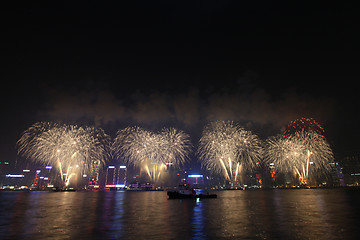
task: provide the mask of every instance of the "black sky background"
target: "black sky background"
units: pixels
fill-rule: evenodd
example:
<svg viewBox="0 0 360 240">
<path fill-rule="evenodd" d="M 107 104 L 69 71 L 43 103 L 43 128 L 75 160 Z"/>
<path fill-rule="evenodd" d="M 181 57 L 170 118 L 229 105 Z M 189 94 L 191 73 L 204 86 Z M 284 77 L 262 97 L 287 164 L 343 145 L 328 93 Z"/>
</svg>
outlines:
<svg viewBox="0 0 360 240">
<path fill-rule="evenodd" d="M 350 3 L 308 2 L 298 1 L 245 3 L 241 1 L 163 1 L 99 2 L 95 1 L 67 2 L 24 2 L 1 6 L 1 74 L 2 78 L 1 95 L 1 106 L 0 161 L 14 162 L 16 155 L 15 145 L 22 132 L 37 121 L 60 121 L 69 123 L 93 125 L 104 128 L 113 137 L 117 130 L 133 124 L 156 131 L 165 126 L 177 127 L 189 133 L 195 146 L 203 127 L 209 121 L 221 119 L 238 121 L 241 125 L 259 135 L 262 139 L 281 132 L 291 120 L 301 117 L 314 117 L 326 130 L 325 135 L 330 142 L 338 159 L 359 152 L 359 105 L 358 96 L 359 62 L 358 7 Z"/>
</svg>

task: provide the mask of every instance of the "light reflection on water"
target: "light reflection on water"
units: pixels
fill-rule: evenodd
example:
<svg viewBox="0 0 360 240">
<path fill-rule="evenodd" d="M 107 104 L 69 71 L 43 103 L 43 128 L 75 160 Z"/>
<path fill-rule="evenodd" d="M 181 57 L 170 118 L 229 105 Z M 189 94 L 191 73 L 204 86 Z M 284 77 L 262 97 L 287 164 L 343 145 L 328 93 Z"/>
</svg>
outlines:
<svg viewBox="0 0 360 240">
<path fill-rule="evenodd" d="M 336 189 L 328 190 L 304 189 L 300 190 L 228 191 L 218 191 L 218 199 L 188 200 L 167 200 L 166 192 L 0 192 L 0 239 L 356 239 L 360 231 L 358 227 L 360 223 L 359 213 L 360 193 L 355 190 Z"/>
</svg>

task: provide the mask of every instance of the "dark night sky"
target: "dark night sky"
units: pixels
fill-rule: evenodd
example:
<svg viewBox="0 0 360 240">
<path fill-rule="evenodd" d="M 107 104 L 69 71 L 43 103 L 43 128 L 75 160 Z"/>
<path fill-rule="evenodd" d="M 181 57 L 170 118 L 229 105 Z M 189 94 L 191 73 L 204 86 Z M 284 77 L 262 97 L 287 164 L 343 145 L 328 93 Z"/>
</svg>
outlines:
<svg viewBox="0 0 360 240">
<path fill-rule="evenodd" d="M 35 1 L 1 6 L 1 74 L 2 78 L 1 97 L 1 107 L 0 160 L 13 162 L 16 157 L 15 145 L 22 132 L 37 121 L 60 121 L 70 123 L 95 125 L 103 128 L 113 136 L 117 129 L 136 124 L 152 130 L 159 130 L 164 126 L 178 127 L 190 133 L 195 144 L 206 122 L 219 119 L 239 121 L 244 127 L 265 138 L 278 133 L 292 120 L 302 116 L 315 118 L 326 130 L 325 135 L 330 142 L 338 158 L 358 152 L 359 142 L 359 107 L 358 94 L 359 64 L 358 7 L 351 4 L 339 2 L 335 4 L 294 1 L 283 3 L 266 1 L 252 4 L 237 1 L 137 1 L 110 3 L 100 3 L 96 1 L 59 3 Z"/>
</svg>

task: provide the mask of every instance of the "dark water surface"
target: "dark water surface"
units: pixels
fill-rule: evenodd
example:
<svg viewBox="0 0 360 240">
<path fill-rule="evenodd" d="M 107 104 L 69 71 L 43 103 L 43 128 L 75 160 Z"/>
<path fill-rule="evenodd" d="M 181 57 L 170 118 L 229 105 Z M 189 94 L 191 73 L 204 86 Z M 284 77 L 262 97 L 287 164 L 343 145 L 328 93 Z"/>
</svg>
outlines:
<svg viewBox="0 0 360 240">
<path fill-rule="evenodd" d="M 304 189 L 302 190 L 270 190 L 248 191 L 218 191 L 218 199 L 190 200 L 168 200 L 165 192 L 0 192 L 0 239 L 153 239 L 304 239 L 358 239 L 360 235 L 360 192 L 356 190 L 336 189 L 325 190 L 319 189 Z"/>
</svg>

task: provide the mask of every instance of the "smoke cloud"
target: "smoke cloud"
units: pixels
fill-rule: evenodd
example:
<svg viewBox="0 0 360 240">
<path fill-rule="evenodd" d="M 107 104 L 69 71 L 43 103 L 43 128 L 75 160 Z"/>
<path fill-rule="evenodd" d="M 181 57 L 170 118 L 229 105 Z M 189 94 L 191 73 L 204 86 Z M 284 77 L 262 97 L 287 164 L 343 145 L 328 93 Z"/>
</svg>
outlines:
<svg viewBox="0 0 360 240">
<path fill-rule="evenodd" d="M 59 92 L 51 97 L 48 115 L 51 120 L 92 123 L 97 126 L 122 123 L 142 125 L 160 128 L 165 124 L 170 124 L 190 128 L 204 124 L 209 121 L 222 120 L 240 121 L 245 127 L 258 126 L 270 126 L 274 129 L 280 131 L 292 120 L 301 117 L 312 117 L 321 123 L 325 123 L 333 116 L 336 103 L 333 99 L 325 97 L 314 97 L 298 94 L 294 91 L 285 91 L 279 96 L 274 97 L 263 89 L 256 89 L 248 93 L 235 92 L 231 93 L 225 92 L 221 93 L 203 94 L 196 88 L 192 88 L 185 92 L 174 95 L 167 93 L 133 94 L 130 100 L 115 95 L 113 91 L 105 90 L 93 93 L 83 91 L 73 94 Z M 126 99 L 127 105 L 122 104 Z"/>
</svg>

